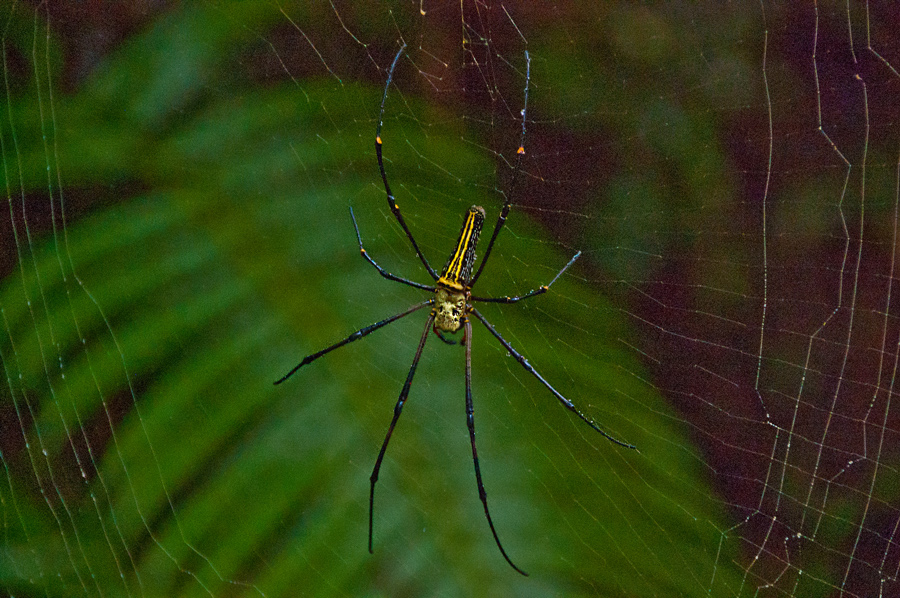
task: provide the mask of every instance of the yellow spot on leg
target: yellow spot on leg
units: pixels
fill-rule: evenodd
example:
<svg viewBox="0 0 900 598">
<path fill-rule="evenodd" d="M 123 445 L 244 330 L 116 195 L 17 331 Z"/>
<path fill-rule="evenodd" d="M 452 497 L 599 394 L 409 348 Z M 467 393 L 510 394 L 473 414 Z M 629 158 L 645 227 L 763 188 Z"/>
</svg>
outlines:
<svg viewBox="0 0 900 598">
<path fill-rule="evenodd" d="M 376 144 L 381 145 L 382 145 L 382 140 L 380 136 L 376 136 Z"/>
<path fill-rule="evenodd" d="M 525 154 L 525 150 L 523 146 L 520 146 L 517 151 L 517 154 Z"/>
</svg>

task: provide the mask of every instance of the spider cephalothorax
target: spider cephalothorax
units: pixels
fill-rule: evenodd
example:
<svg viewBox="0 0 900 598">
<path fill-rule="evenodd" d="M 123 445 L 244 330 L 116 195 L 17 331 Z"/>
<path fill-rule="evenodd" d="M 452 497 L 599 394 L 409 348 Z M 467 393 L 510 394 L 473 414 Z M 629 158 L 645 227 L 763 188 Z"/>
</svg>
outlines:
<svg viewBox="0 0 900 598">
<path fill-rule="evenodd" d="M 404 219 L 389 185 L 382 157 L 382 141 L 380 134 L 383 123 L 385 101 L 395 68 L 405 48 L 405 43 L 397 53 L 389 70 L 382 100 L 380 117 L 376 129 L 375 150 L 380 173 L 386 193 L 389 208 L 411 243 L 415 252 L 434 282 L 433 286 L 412 281 L 387 272 L 366 253 L 352 209 L 350 210 L 361 254 L 384 278 L 432 293 L 432 298 L 414 305 L 402 312 L 360 329 L 337 343 L 308 356 L 274 384 L 283 382 L 303 366 L 336 349 L 371 333 L 422 308 L 430 306 L 431 310 L 404 385 L 393 411 L 393 416 L 370 477 L 369 532 L 369 551 L 372 551 L 374 491 L 387 446 L 407 398 L 430 328 L 447 344 L 456 344 L 443 336 L 443 332 L 455 333 L 463 328 L 462 344 L 465 349 L 465 378 L 467 427 L 469 432 L 477 486 L 488 524 L 501 554 L 514 569 L 524 575 L 528 575 L 513 563 L 504 550 L 491 518 L 481 474 L 475 441 L 474 410 L 471 388 L 471 315 L 478 319 L 520 365 L 547 387 L 560 403 L 610 441 L 627 448 L 636 448 L 614 438 L 601 429 L 544 379 L 473 306 L 472 301 L 510 304 L 545 293 L 549 288 L 580 256 L 579 251 L 550 282 L 524 295 L 489 298 L 473 296 L 470 292 L 483 270 L 499 233 L 504 225 L 511 206 L 511 192 L 507 194 L 478 270 L 473 273 L 476 245 L 485 217 L 485 209 L 473 205 L 468 211 L 455 248 L 441 274 L 436 273 L 422 253 Z M 521 112 L 521 138 L 513 174 L 513 186 L 518 174 L 524 150 L 530 59 L 526 50 L 525 105 Z"/>
<path fill-rule="evenodd" d="M 434 305 L 432 312 L 434 316 L 434 323 L 433 328 L 440 337 L 440 331 L 455 333 L 463 326 L 463 319 L 466 315 L 467 303 L 466 292 L 453 291 L 438 285 L 435 292 Z"/>
</svg>

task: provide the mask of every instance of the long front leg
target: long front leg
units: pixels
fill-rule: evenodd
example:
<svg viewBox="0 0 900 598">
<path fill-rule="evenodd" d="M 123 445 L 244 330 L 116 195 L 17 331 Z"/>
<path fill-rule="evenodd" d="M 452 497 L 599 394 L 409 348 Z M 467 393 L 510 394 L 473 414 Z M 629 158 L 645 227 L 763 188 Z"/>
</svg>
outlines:
<svg viewBox="0 0 900 598">
<path fill-rule="evenodd" d="M 634 445 L 628 444 L 613 437 L 601 429 L 598 425 L 576 408 L 574 404 L 565 397 L 554 388 L 533 368 L 525 357 L 515 350 L 485 318 L 476 310 L 472 308 L 472 312 L 497 339 L 510 355 L 514 357 L 523 367 L 527 371 L 537 378 L 543 385 L 549 389 L 562 405 L 575 414 L 592 428 L 610 441 L 625 448 L 636 449 Z"/>
<path fill-rule="evenodd" d="M 489 526 L 499 550 L 511 567 L 524 576 L 529 575 L 513 563 L 502 546 L 489 512 L 486 494 L 482 479 L 476 445 L 474 422 L 474 412 L 471 388 L 471 324 L 467 318 L 464 325 L 465 359 L 466 412 L 476 478 L 480 500 L 483 504 L 484 510 Z"/>
<path fill-rule="evenodd" d="M 431 314 L 427 321 L 405 383 L 395 406 L 392 420 L 382 445 L 370 478 L 370 498 L 368 548 L 371 554 L 373 550 L 373 515 L 375 486 L 378 479 L 380 468 L 391 436 L 402 411 L 403 406 L 409 394 L 413 378 L 429 332 L 434 320 L 434 314 Z"/>
<path fill-rule="evenodd" d="M 353 333 L 344 339 L 326 348 L 307 356 L 297 365 L 281 378 L 274 382 L 275 385 L 282 383 L 290 377 L 302 367 L 332 351 L 358 339 L 362 338 L 375 331 L 426 306 L 433 304 L 434 300 L 433 299 L 414 305 L 405 311 L 363 328 Z"/>
</svg>

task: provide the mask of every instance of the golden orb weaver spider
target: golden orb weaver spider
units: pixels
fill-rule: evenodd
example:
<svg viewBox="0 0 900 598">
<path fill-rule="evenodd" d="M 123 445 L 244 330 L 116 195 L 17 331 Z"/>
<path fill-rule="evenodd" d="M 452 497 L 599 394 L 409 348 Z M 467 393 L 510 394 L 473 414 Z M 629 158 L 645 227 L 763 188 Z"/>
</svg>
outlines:
<svg viewBox="0 0 900 598">
<path fill-rule="evenodd" d="M 512 303 L 542 294 L 579 258 L 582 252 L 577 252 L 549 283 L 521 296 L 488 298 L 473 296 L 471 290 L 483 271 L 498 235 L 505 223 L 511 206 L 511 198 L 525 150 L 526 113 L 530 78 L 530 56 L 526 50 L 526 78 L 521 126 L 521 135 L 511 186 L 478 269 L 471 275 L 476 258 L 475 250 L 485 218 L 485 210 L 479 206 L 469 208 L 456 245 L 440 275 L 435 272 L 419 248 L 402 215 L 389 185 L 383 162 L 381 132 L 387 95 L 396 66 L 407 45 L 403 44 L 390 65 L 381 103 L 375 141 L 376 156 L 389 207 L 411 243 L 418 257 L 434 281 L 434 286 L 418 283 L 389 273 L 376 263 L 364 249 L 359 229 L 351 207 L 350 212 L 361 254 L 384 278 L 432 293 L 433 297 L 402 312 L 360 329 L 338 342 L 306 357 L 274 384 L 282 383 L 304 366 L 332 351 L 369 334 L 424 307 L 432 306 L 405 382 L 394 408 L 393 416 L 370 477 L 368 548 L 372 554 L 374 495 L 375 487 L 387 446 L 408 396 L 416 369 L 430 329 L 444 342 L 452 345 L 457 343 L 445 337 L 444 333 L 455 333 L 462 329 L 465 360 L 466 414 L 478 491 L 491 532 L 502 555 L 512 568 L 524 576 L 529 575 L 512 562 L 501 543 L 490 514 L 480 469 L 475 440 L 474 413 L 471 386 L 471 344 L 472 330 L 469 315 L 474 315 L 524 369 L 535 377 L 569 410 L 608 440 L 623 447 L 634 449 L 633 445 L 618 440 L 601 429 L 544 379 L 530 364 L 524 356 L 515 350 L 472 304 L 473 302 Z"/>
</svg>

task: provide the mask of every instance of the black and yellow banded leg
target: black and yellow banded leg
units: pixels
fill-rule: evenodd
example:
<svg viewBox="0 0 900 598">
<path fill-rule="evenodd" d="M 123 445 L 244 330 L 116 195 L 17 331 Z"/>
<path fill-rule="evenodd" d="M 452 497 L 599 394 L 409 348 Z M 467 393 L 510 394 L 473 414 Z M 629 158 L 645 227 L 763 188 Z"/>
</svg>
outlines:
<svg viewBox="0 0 900 598">
<path fill-rule="evenodd" d="M 385 189 L 389 208 L 409 239 L 417 255 L 434 281 L 438 276 L 421 251 L 403 217 L 399 207 L 389 185 L 383 161 L 381 132 L 388 89 L 391 83 L 394 71 L 399 59 L 406 47 L 405 42 L 395 56 L 389 70 L 381 104 L 378 123 L 376 128 L 375 147 L 378 165 Z"/>
</svg>

